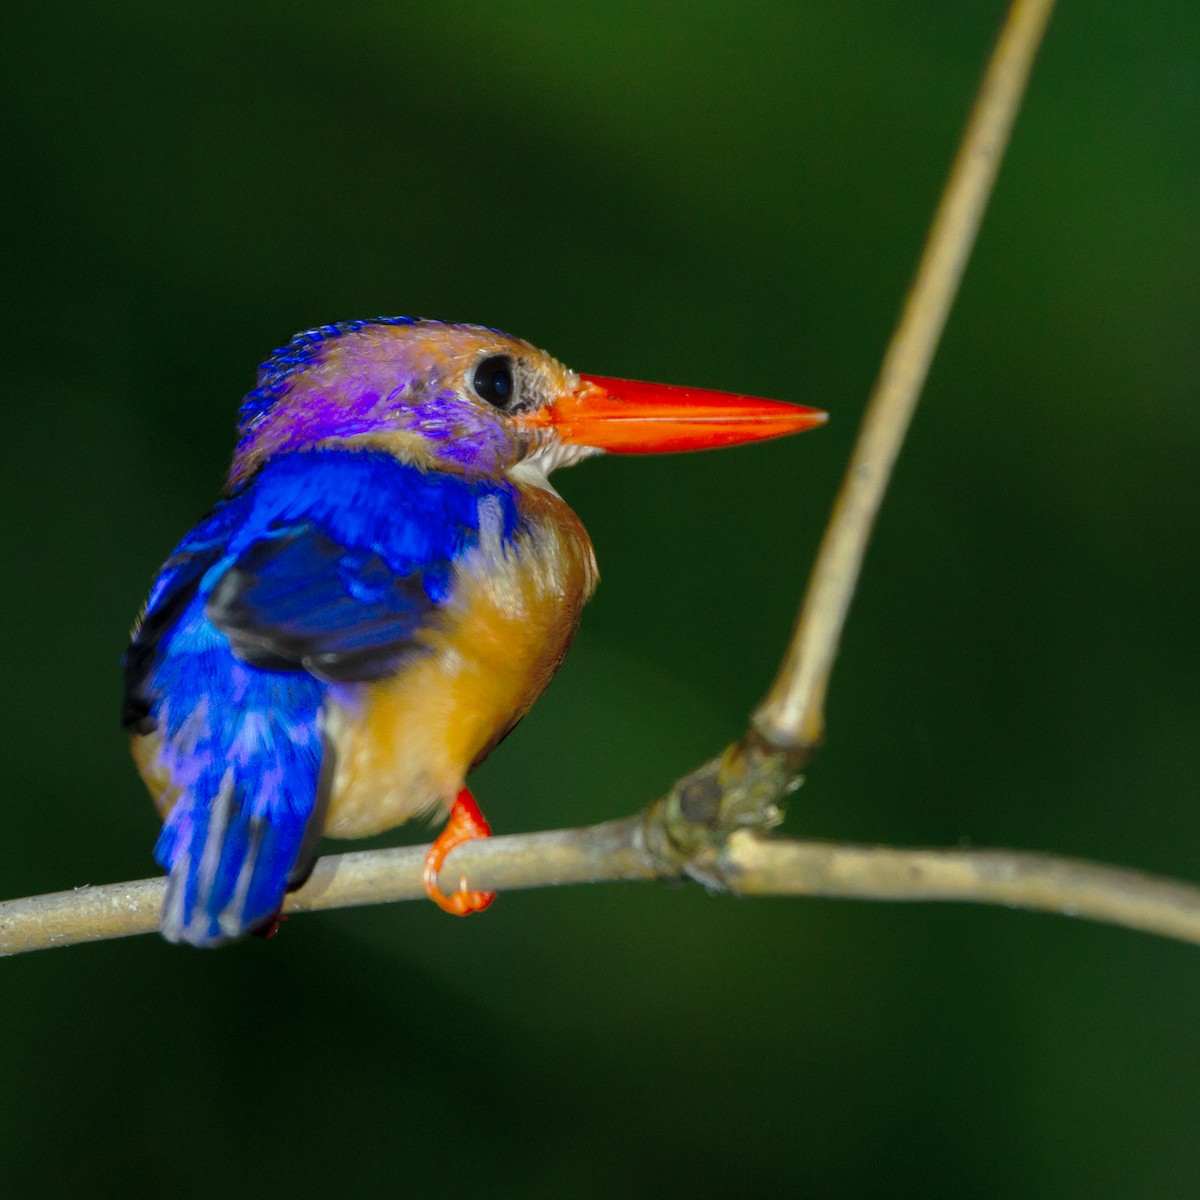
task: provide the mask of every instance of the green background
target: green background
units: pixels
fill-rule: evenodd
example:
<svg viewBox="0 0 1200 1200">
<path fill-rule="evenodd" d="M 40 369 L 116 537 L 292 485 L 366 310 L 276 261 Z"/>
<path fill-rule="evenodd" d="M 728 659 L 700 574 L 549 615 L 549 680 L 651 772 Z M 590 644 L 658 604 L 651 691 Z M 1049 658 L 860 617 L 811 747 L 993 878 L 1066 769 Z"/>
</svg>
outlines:
<svg viewBox="0 0 1200 1200">
<path fill-rule="evenodd" d="M 750 391 L 828 408 L 831 424 L 804 438 L 722 454 L 589 463 L 556 479 L 593 534 L 605 579 L 566 667 L 534 713 L 474 779 L 485 811 L 503 833 L 589 822 L 632 812 L 737 734 L 772 676 L 864 402 L 1003 7 L 993 3 L 568 4 L 26 4 L 7 14 L 0 49 L 3 259 L 4 804 L 0 807 L 0 894 L 15 896 L 148 875 L 156 822 L 118 730 L 118 654 L 156 566 L 219 491 L 237 404 L 259 360 L 297 329 L 341 318 L 403 312 L 510 328 L 581 370 Z M 487 916 L 460 923 L 420 903 L 293 919 L 276 939 L 203 954 L 144 937 L 0 963 L 0 1180 L 10 1196 L 1193 1196 L 1200 1190 L 1200 950 L 1130 933 L 1005 910 L 720 898 L 695 887 L 607 886 L 503 896 Z M 836 839 L 1032 847 L 1200 879 L 1200 638 L 1196 633 L 1200 346 L 1200 8 L 1116 2 L 1065 5 L 1051 28 L 997 193 L 878 529 L 832 687 L 828 742 L 790 813 L 788 830 Z"/>
</svg>

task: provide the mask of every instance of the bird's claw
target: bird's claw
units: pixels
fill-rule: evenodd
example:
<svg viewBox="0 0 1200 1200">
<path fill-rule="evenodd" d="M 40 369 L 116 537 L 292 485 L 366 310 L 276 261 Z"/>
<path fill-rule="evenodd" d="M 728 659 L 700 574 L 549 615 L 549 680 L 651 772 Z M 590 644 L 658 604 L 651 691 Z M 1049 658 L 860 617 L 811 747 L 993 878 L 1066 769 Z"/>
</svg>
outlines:
<svg viewBox="0 0 1200 1200">
<path fill-rule="evenodd" d="M 495 898 L 495 892 L 471 890 L 466 887 L 466 879 L 461 877 L 459 889 L 447 896 L 436 885 L 437 871 L 431 871 L 427 866 L 424 879 L 426 894 L 444 911 L 453 915 L 464 916 L 485 910 Z"/>
<path fill-rule="evenodd" d="M 458 889 L 448 896 L 438 887 L 438 876 L 445 859 L 450 852 L 464 842 L 490 836 L 491 830 L 469 790 L 464 787 L 455 799 L 447 824 L 426 854 L 423 877 L 424 888 L 428 897 L 447 913 L 462 916 L 485 910 L 495 898 L 495 892 L 472 890 L 468 888 L 465 876 L 460 877 Z"/>
</svg>

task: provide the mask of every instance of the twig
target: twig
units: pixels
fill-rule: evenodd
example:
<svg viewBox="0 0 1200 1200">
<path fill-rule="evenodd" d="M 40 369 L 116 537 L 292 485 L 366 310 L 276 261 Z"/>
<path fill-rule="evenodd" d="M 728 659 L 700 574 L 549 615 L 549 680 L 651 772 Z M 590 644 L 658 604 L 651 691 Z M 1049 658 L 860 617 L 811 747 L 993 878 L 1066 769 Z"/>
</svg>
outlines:
<svg viewBox="0 0 1200 1200">
<path fill-rule="evenodd" d="M 506 890 L 559 884 L 654 878 L 654 868 L 640 847 L 639 819 L 633 818 L 587 828 L 492 838 L 458 847 L 447 860 L 447 873 L 470 872 L 473 886 L 486 877 L 489 889 Z M 83 888 L 0 903 L 0 956 L 157 931 L 166 880 L 158 878 Z M 424 899 L 423 866 L 427 847 L 404 847 L 327 856 L 319 860 L 305 886 L 285 899 L 284 912 L 291 913 Z"/>
<path fill-rule="evenodd" d="M 731 835 L 703 866 L 705 875 L 732 893 L 750 896 L 818 896 L 893 901 L 958 901 L 1000 904 L 1091 919 L 1200 944 L 1200 888 L 1117 868 L 1046 855 L 993 850 L 931 850 L 849 845 L 770 838 L 742 830 Z M 680 878 L 684 870 L 665 866 L 648 851 L 642 817 L 592 827 L 491 839 L 463 845 L 448 859 L 447 870 L 469 875 L 472 886 L 505 891 L 563 884 Z M 75 890 L 0 903 L 0 954 L 11 954 L 152 932 L 156 927 L 165 881 L 150 879 Z M 310 881 L 284 904 L 287 912 L 312 911 L 423 898 L 422 871 L 425 846 L 328 856 L 319 862 Z"/>
<path fill-rule="evenodd" d="M 911 850 L 770 839 L 762 835 L 779 817 L 779 802 L 795 784 L 795 770 L 820 742 L 828 680 L 869 534 L 971 248 L 1053 0 L 1015 0 L 993 55 L 895 336 L 885 358 L 846 478 L 833 513 L 784 667 L 753 719 L 754 733 L 684 779 L 641 816 L 597 826 L 471 843 L 456 850 L 446 865 L 451 876 L 468 875 L 474 888 L 501 890 L 611 880 L 694 878 L 745 895 L 831 896 L 886 900 L 945 900 L 995 903 L 1085 917 L 1200 944 L 1200 888 L 1076 860 L 994 850 Z M 0 954 L 150 932 L 156 926 L 164 881 L 145 880 L 0 903 Z M 292 912 L 419 898 L 424 847 L 334 855 L 320 861 L 306 886 L 286 900 L 285 911 Z"/>
<path fill-rule="evenodd" d="M 779 674 L 751 722 L 771 745 L 790 748 L 802 763 L 820 743 L 824 730 L 824 704 L 829 678 L 874 521 L 973 245 L 1054 0 L 1015 0 L 997 43 L 936 214 L 903 312 L 886 354 L 860 430 L 859 437 L 822 542 L 791 643 Z"/>
<path fill-rule="evenodd" d="M 769 839 L 735 833 L 729 847 L 735 890 L 745 895 L 816 896 L 894 901 L 951 901 L 996 904 L 1093 920 L 1200 944 L 1200 887 L 1130 870 L 1046 854 L 989 849 L 912 849 Z"/>
</svg>

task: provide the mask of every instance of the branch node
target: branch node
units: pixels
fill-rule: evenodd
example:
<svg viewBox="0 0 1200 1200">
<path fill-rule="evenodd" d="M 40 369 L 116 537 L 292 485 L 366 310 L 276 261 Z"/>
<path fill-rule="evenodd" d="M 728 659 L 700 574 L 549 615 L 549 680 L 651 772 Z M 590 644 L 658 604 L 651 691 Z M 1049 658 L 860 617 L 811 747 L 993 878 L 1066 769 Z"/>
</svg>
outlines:
<svg viewBox="0 0 1200 1200">
<path fill-rule="evenodd" d="M 658 869 L 669 875 L 685 874 L 711 888 L 725 889 L 720 853 L 731 834 L 740 829 L 764 832 L 778 825 L 783 817 L 783 801 L 802 784 L 791 753 L 769 746 L 762 738 L 752 736 L 728 747 L 722 754 L 681 779 L 667 795 L 647 808 L 642 823 L 642 846 Z"/>
</svg>

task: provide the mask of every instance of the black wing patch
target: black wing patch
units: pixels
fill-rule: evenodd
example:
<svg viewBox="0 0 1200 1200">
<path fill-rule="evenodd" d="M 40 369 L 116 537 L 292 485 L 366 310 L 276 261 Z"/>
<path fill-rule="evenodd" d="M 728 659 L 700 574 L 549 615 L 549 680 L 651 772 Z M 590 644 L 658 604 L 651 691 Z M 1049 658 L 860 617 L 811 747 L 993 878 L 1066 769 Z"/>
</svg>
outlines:
<svg viewBox="0 0 1200 1200">
<path fill-rule="evenodd" d="M 424 569 L 403 576 L 393 571 L 377 552 L 343 547 L 312 523 L 254 542 L 222 576 L 207 599 L 207 616 L 229 639 L 235 654 L 251 664 L 268 670 L 306 670 L 323 679 L 342 682 L 366 681 L 387 675 L 412 648 L 412 637 L 435 615 L 437 604 L 428 596 Z"/>
</svg>

